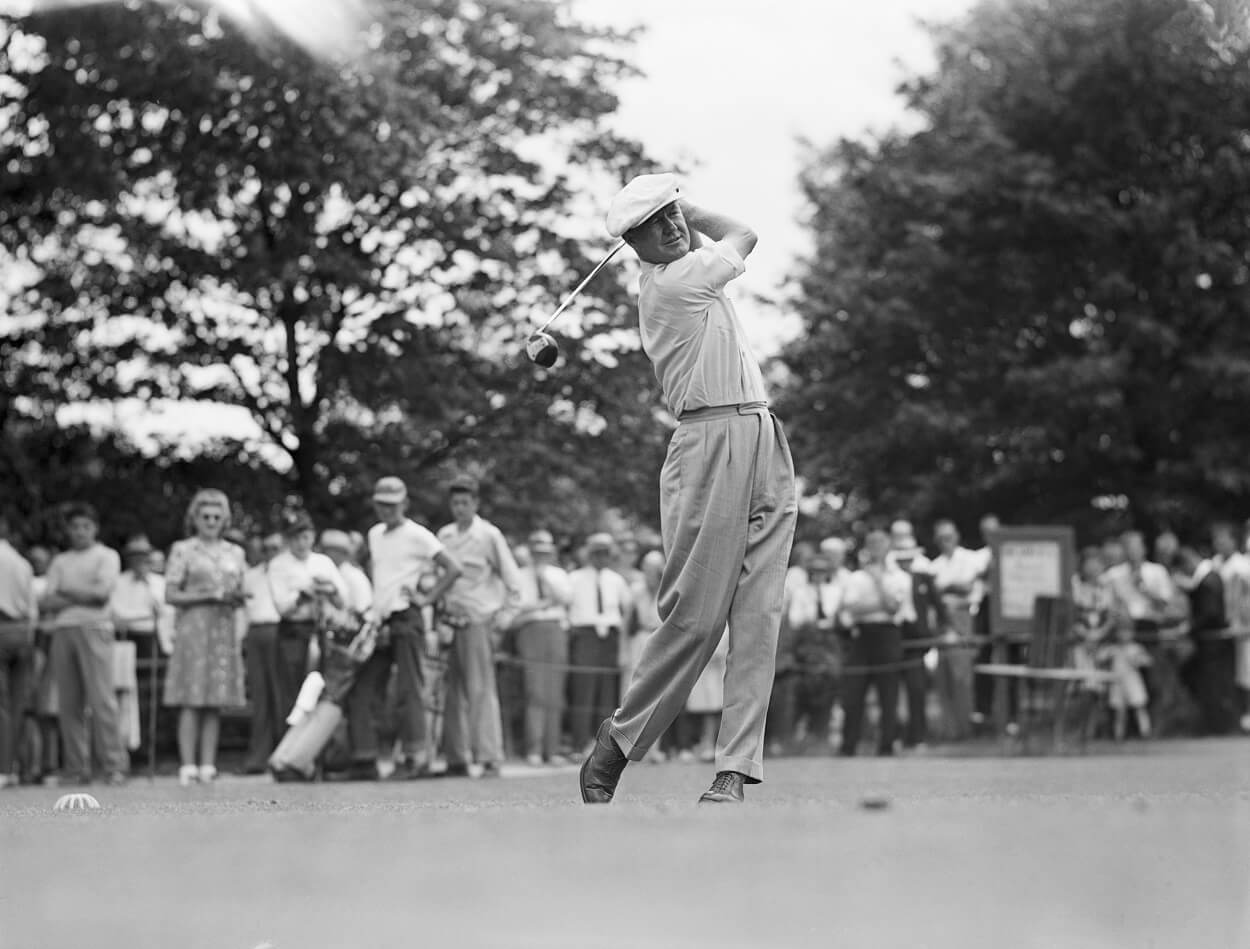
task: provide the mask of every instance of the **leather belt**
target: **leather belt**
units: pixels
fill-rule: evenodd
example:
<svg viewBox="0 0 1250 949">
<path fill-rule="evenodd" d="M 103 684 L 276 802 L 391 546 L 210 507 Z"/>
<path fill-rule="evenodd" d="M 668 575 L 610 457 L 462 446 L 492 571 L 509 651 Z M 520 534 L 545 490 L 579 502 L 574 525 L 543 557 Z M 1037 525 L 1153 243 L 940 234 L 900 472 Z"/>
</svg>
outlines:
<svg viewBox="0 0 1250 949">
<path fill-rule="evenodd" d="M 768 412 L 768 403 L 761 401 L 755 401 L 735 404 L 712 406 L 686 411 L 679 416 L 679 422 L 688 422 L 707 421 L 726 418 L 738 415 L 762 414 Z"/>
</svg>

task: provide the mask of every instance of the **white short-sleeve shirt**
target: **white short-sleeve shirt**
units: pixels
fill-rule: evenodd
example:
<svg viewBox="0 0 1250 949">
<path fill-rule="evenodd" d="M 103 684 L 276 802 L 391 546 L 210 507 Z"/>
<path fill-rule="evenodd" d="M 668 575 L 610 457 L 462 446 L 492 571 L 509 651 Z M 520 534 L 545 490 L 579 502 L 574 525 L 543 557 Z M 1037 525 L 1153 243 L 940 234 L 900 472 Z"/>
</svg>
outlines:
<svg viewBox="0 0 1250 949">
<path fill-rule="evenodd" d="M 368 533 L 373 589 L 373 610 L 382 619 L 411 605 L 406 591 L 415 589 L 421 576 L 435 571 L 434 559 L 445 547 L 430 530 L 407 518 L 397 528 L 389 529 L 382 523 L 374 525 Z"/>
<path fill-rule="evenodd" d="M 751 350 L 735 310 L 724 289 L 729 281 L 745 272 L 745 262 L 732 244 L 722 241 L 703 246 L 670 264 L 642 264 L 639 303 L 639 322 L 643 349 L 651 360 L 669 410 L 675 415 L 702 407 L 768 400 L 758 360 Z"/>
</svg>

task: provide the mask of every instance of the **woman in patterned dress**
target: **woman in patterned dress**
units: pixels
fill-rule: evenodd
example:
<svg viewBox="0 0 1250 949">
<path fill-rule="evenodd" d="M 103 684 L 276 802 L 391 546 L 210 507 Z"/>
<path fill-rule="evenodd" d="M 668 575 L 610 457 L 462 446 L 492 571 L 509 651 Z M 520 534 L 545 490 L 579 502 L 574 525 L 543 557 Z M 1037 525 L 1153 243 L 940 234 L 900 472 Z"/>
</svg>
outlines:
<svg viewBox="0 0 1250 949">
<path fill-rule="evenodd" d="M 217 776 L 216 762 L 221 708 L 245 705 L 243 669 L 239 637 L 245 618 L 242 579 L 246 567 L 244 549 L 221 538 L 230 523 L 230 507 L 225 494 L 214 489 L 197 492 L 186 513 L 187 538 L 173 544 L 166 568 L 166 602 L 177 608 L 174 647 L 165 682 L 164 703 L 179 708 L 178 739 L 180 759 L 179 781 L 184 787 L 195 781 L 210 782 Z"/>
</svg>

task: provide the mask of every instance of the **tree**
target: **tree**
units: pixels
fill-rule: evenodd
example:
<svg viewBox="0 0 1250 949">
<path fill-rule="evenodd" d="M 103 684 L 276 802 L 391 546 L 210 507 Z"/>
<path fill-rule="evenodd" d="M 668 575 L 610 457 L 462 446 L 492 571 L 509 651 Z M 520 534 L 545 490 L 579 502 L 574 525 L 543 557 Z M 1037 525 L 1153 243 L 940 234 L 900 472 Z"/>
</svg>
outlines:
<svg viewBox="0 0 1250 949">
<path fill-rule="evenodd" d="M 935 29 L 937 71 L 908 81 L 900 91 L 922 122 L 919 132 L 894 132 L 875 142 L 844 140 L 811 155 L 802 179 L 817 249 L 802 273 L 800 307 L 808 332 L 783 355 L 792 378 L 787 397 L 801 470 L 818 486 L 845 494 L 885 516 L 904 511 L 920 518 L 954 512 L 966 520 L 989 508 L 1012 520 L 1065 520 L 1087 528 L 1120 520 L 1187 522 L 1218 512 L 1245 512 L 1250 496 L 1250 432 L 1240 423 L 1250 390 L 1250 76 L 1245 45 L 1214 28 L 1202 5 L 1181 0 L 1021 0 L 979 5 L 963 22 Z"/>
<path fill-rule="evenodd" d="M 599 223 L 573 208 L 578 189 L 608 186 L 647 164 L 639 146 L 602 127 L 617 102 L 609 87 L 630 68 L 611 51 L 626 37 L 581 27 L 558 5 L 538 1 L 386 0 L 366 38 L 369 56 L 350 62 L 322 62 L 280 36 L 256 43 L 210 9 L 132 1 L 0 21 L 0 201 L 0 266 L 8 275 L 0 423 L 72 402 L 134 398 L 208 401 L 244 407 L 288 461 L 292 487 L 314 508 L 334 515 L 359 504 L 374 476 L 395 471 L 421 481 L 455 460 L 495 466 L 537 442 L 576 453 L 558 463 L 593 498 L 600 487 L 634 492 L 637 484 L 608 475 L 630 463 L 656 464 L 659 432 L 636 444 L 614 435 L 653 413 L 655 382 L 628 326 L 634 319 L 620 280 L 604 274 L 588 292 L 592 305 L 570 315 L 567 366 L 540 373 L 517 356 L 529 318 L 550 307 L 592 263 Z M 649 498 L 632 492 L 617 501 L 644 514 L 655 507 Z M 535 500 L 555 506 L 561 499 L 548 487 Z"/>
<path fill-rule="evenodd" d="M 172 445 L 161 445 L 157 451 L 145 451 L 117 432 L 94 432 L 85 425 L 66 426 L 22 420 L 12 425 L 11 440 L 24 457 L 40 458 L 38 477 L 32 480 L 32 497 L 0 499 L 0 513 L 10 518 L 21 544 L 67 544 L 60 508 L 67 501 L 90 500 L 100 516 L 100 536 L 104 543 L 120 547 L 131 535 L 143 533 L 162 550 L 184 535 L 184 516 L 192 496 L 202 487 L 223 489 L 231 501 L 233 525 L 246 533 L 272 528 L 287 501 L 285 481 L 274 472 L 255 466 L 248 452 L 238 443 L 218 442 L 204 446 L 194 455 L 187 455 Z"/>
</svg>

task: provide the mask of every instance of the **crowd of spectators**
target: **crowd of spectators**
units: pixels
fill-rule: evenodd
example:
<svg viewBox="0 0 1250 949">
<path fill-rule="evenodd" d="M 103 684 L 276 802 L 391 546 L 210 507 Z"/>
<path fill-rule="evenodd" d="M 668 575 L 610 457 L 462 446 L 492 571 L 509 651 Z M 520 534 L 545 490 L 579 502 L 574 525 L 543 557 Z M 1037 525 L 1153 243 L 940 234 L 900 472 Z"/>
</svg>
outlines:
<svg viewBox="0 0 1250 949">
<path fill-rule="evenodd" d="M 160 702 L 177 713 L 178 778 L 184 786 L 215 780 L 223 712 L 246 708 L 250 726 L 242 772 L 264 773 L 306 676 L 319 666 L 326 612 L 385 629 L 345 702 L 346 722 L 335 748 L 340 773 L 361 779 L 496 775 L 509 756 L 538 768 L 579 760 L 591 743 L 595 725 L 613 711 L 649 633 L 659 625 L 657 594 L 665 565 L 657 535 L 560 538 L 541 528 L 512 544 L 481 512 L 477 483 L 463 478 L 448 485 L 449 523 L 434 531 L 410 518 L 404 482 L 388 476 L 377 481 L 368 533 L 315 523 L 305 512 L 291 512 L 274 531 L 246 537 L 233 528 L 231 501 L 219 491 L 199 491 L 187 509 L 184 535 L 165 555 L 142 536 L 129 537 L 118 552 L 98 542 L 98 516 L 87 503 L 64 507 L 66 549 L 17 548 L 10 524 L 0 520 L 0 786 L 25 782 L 125 782 L 131 754 L 142 746 L 137 667 L 139 656 L 163 653 Z M 866 740 L 883 756 L 969 738 L 990 728 L 995 683 L 973 668 L 990 657 L 1022 662 L 1024 643 L 1006 643 L 996 654 L 988 620 L 994 589 L 990 546 L 966 547 L 953 521 L 933 525 L 931 554 L 921 548 L 911 522 L 900 520 L 860 537 L 797 543 L 787 581 L 767 735 L 770 754 L 856 753 Z M 1243 534 L 1230 524 L 1215 524 L 1202 548 L 1162 531 L 1150 560 L 1142 533 L 1131 531 L 1082 550 L 1071 588 L 1073 667 L 1112 673 L 1079 686 L 1105 711 L 1094 722 L 1110 736 L 1250 731 L 1250 650 L 1239 632 L 1250 631 L 1250 563 Z M 650 757 L 712 760 L 727 655 L 724 638 L 680 716 Z M 1008 732 L 1016 731 L 1027 697 L 1014 687 L 1006 697 Z M 983 540 L 1000 525 L 989 515 L 979 523 Z"/>
</svg>

